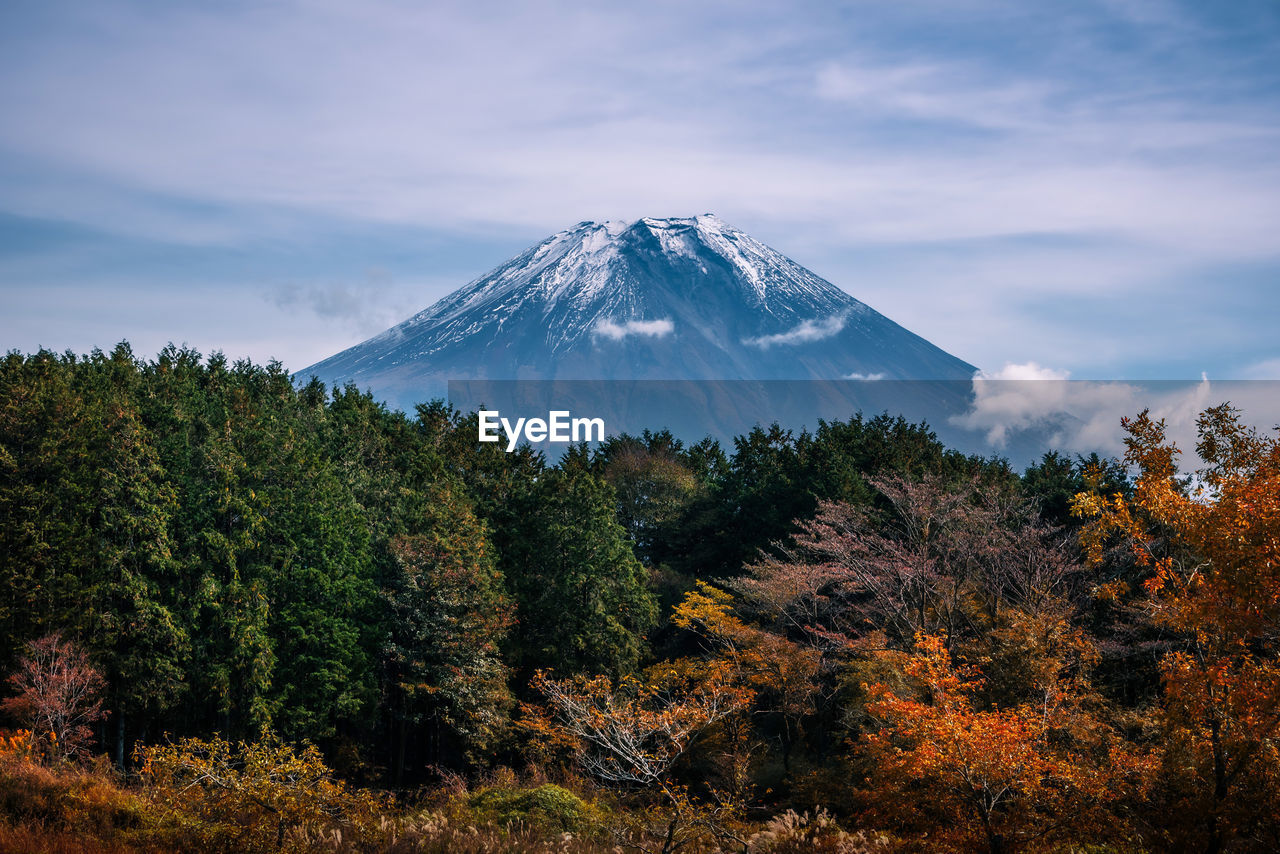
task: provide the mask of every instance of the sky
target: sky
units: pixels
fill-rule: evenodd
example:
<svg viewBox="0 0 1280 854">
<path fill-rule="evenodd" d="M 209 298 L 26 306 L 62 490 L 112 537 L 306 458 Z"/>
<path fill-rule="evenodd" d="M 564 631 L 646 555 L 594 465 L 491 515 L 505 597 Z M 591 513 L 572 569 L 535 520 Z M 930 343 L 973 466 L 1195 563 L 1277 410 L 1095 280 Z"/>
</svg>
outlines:
<svg viewBox="0 0 1280 854">
<path fill-rule="evenodd" d="M 1263 0 L 1224 3 L 1105 0 L 1041 3 L 958 0 L 584 3 L 288 0 L 204 2 L 177 0 L 4 0 L 0 23 L 0 349 L 89 351 L 127 340 L 146 358 L 170 342 L 300 369 L 395 324 L 554 232 L 582 221 L 715 213 L 956 356 L 993 373 L 1012 363 L 1085 379 L 1280 378 L 1280 2 Z"/>
</svg>

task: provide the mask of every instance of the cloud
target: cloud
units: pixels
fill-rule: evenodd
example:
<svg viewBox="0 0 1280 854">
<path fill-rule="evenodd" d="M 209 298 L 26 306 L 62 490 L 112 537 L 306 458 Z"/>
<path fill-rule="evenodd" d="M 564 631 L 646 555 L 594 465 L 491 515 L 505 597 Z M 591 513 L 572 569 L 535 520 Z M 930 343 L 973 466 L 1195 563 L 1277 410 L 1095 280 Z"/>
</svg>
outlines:
<svg viewBox="0 0 1280 854">
<path fill-rule="evenodd" d="M 1069 373 L 1029 363 L 1008 365 L 992 373 L 979 372 L 973 379 L 973 405 L 967 413 L 949 419 L 954 426 L 982 432 L 989 443 L 999 450 L 1023 434 L 1036 435 L 1042 446 L 1070 453 L 1100 452 L 1119 457 L 1125 452 L 1121 419 L 1148 409 L 1153 419 L 1166 421 L 1166 436 L 1182 449 L 1184 471 L 1195 467 L 1196 423 L 1198 415 L 1209 407 L 1228 402 L 1242 411 L 1245 423 L 1266 430 L 1280 419 L 1280 383 L 1213 381 L 1203 376 L 1199 382 L 1069 380 Z"/>
<path fill-rule="evenodd" d="M 843 330 L 847 322 L 847 314 L 843 313 L 826 318 L 806 320 L 786 332 L 745 339 L 743 343 L 754 347 L 767 348 L 777 345 L 792 345 L 821 340 L 835 336 Z"/>
<path fill-rule="evenodd" d="M 1003 448 L 1013 435 L 1031 431 L 1047 431 L 1045 447 L 1074 452 L 1098 450 L 1113 454 L 1122 449 L 1118 429 L 1120 418 L 1138 411 L 1139 388 L 1125 383 L 1069 382 L 1069 372 L 1044 368 L 1034 363 L 1010 364 L 992 373 L 979 372 L 973 379 L 974 404 L 969 412 L 951 419 L 951 423 L 966 429 L 982 431 L 990 444 L 997 448 Z"/>
<path fill-rule="evenodd" d="M 854 372 L 845 376 L 843 379 L 857 381 L 878 381 L 883 379 L 886 375 L 880 372 L 864 374 L 865 373 Z"/>
<path fill-rule="evenodd" d="M 13 31 L 40 46 L 0 61 L 0 103 L 18 118 L 0 129 L 0 149 L 37 160 L 39 174 L 110 182 L 201 202 L 328 211 L 375 220 L 449 226 L 498 224 L 552 230 L 604 210 L 660 216 L 709 209 L 750 219 L 822 224 L 828 242 L 856 236 L 887 240 L 962 239 L 1010 232 L 1115 229 L 1166 245 L 1274 246 L 1265 223 L 1275 221 L 1277 116 L 1247 97 L 1212 99 L 1195 93 L 1240 88 L 1216 67 L 1146 67 L 1093 41 L 1038 32 L 1069 60 L 1066 71 L 1029 60 L 1010 70 L 981 27 L 1004 16 L 978 3 L 955 45 L 901 51 L 839 36 L 842 26 L 818 4 L 799 7 L 781 21 L 750 3 L 727 25 L 710 11 L 681 15 L 681 27 L 670 27 L 665 3 L 646 15 L 621 7 L 586 15 L 570 3 L 494 16 L 458 3 L 423 8 L 370 1 L 356 16 L 337 4 L 224 10 L 218 16 L 179 6 L 158 17 L 124 2 L 110 14 L 83 10 Z M 903 38 L 890 14 L 867 11 L 859 27 Z M 63 199 L 89 217 L 110 216 L 111 205 Z M 40 206 L 47 188 L 37 185 L 13 203 Z M 76 18 L 87 18 L 101 38 L 85 41 Z M 1063 12 L 1058 23 L 1080 24 L 1079 15 Z"/>
<path fill-rule="evenodd" d="M 1043 367 L 1034 362 L 1030 362 L 1023 364 L 1008 363 L 1001 369 L 993 372 L 979 371 L 975 377 L 975 381 L 1026 380 L 1065 380 L 1069 378 L 1071 372 Z"/>
<path fill-rule="evenodd" d="M 1046 105 L 1052 90 L 1046 83 L 1014 83 L 976 79 L 975 69 L 948 63 L 912 64 L 875 63 L 865 60 L 857 65 L 838 62 L 827 63 L 815 74 L 815 93 L 823 99 L 850 104 L 883 116 L 909 117 L 1007 130 L 1035 129 L 1045 119 Z"/>
<path fill-rule="evenodd" d="M 655 337 L 660 338 L 673 333 L 674 325 L 670 319 L 644 320 L 630 320 L 620 324 L 608 318 L 598 321 L 592 329 L 592 337 L 602 337 L 616 341 L 632 336 Z"/>
<path fill-rule="evenodd" d="M 279 284 L 263 295 L 277 307 L 291 312 L 302 308 L 322 320 L 337 321 L 350 332 L 358 335 L 369 336 L 383 331 L 405 319 L 411 310 L 395 297 L 390 275 L 380 271 L 372 271 L 360 283 L 340 282 L 304 285 L 293 283 Z"/>
</svg>

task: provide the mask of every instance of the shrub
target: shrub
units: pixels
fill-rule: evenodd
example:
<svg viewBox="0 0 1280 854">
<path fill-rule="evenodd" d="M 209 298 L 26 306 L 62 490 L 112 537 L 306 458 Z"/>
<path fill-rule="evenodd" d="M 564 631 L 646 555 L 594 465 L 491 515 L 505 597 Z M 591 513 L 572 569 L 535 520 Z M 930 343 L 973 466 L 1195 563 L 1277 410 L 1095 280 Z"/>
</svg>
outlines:
<svg viewBox="0 0 1280 854">
<path fill-rule="evenodd" d="M 370 834 L 381 824 L 381 816 L 391 805 L 390 799 L 368 791 L 349 788 L 344 782 L 334 779 L 314 744 L 295 748 L 267 732 L 258 742 L 233 744 L 216 736 L 208 741 L 190 738 L 171 744 L 139 748 L 140 774 L 149 796 L 174 822 L 184 822 L 209 845 L 228 845 L 236 851 L 275 851 L 283 847 L 288 832 Z"/>
<path fill-rule="evenodd" d="M 567 790 L 554 784 L 544 784 L 531 789 L 490 788 L 473 795 L 468 803 L 479 816 L 503 826 L 517 825 L 541 832 L 566 832 L 578 834 L 586 832 L 600 823 L 601 810 Z"/>
<path fill-rule="evenodd" d="M 20 659 L 18 670 L 7 679 L 16 695 L 0 702 L 0 708 L 26 724 L 42 750 L 51 760 L 82 755 L 92 736 L 91 725 L 105 716 L 100 698 L 106 683 L 83 651 L 56 632 L 31 642 Z"/>
</svg>

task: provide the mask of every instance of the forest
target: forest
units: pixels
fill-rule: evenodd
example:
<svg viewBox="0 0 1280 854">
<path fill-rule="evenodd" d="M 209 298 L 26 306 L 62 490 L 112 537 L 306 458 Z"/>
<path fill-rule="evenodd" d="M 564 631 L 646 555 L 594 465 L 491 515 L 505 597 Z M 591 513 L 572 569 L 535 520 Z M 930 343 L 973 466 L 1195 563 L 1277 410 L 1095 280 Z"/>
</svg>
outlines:
<svg viewBox="0 0 1280 854">
<path fill-rule="evenodd" d="M 1201 413 L 1197 448 L 1175 449 L 1162 422 L 1143 411 L 1114 426 L 1128 448 L 1124 460 L 1049 452 L 1027 469 L 946 449 L 928 427 L 885 414 L 857 414 L 798 434 L 764 425 L 726 445 L 650 432 L 571 447 L 560 459 L 477 441 L 477 418 L 436 401 L 393 412 L 362 390 L 295 381 L 287 370 L 171 346 L 146 361 L 121 344 L 108 354 L 7 353 L 0 367 L 0 851 L 22 852 L 805 852 L 1245 852 L 1280 851 L 1280 439 L 1252 431 L 1226 403 Z"/>
</svg>

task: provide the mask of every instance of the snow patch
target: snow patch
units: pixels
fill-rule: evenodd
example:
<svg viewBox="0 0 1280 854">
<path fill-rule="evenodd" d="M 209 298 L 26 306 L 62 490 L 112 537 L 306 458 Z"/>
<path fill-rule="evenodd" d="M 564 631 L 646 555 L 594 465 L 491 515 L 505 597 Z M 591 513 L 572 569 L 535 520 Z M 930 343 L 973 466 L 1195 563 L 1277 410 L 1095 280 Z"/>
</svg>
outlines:
<svg viewBox="0 0 1280 854">
<path fill-rule="evenodd" d="M 843 331 L 849 315 L 845 312 L 827 318 L 806 320 L 786 332 L 752 338 L 744 339 L 743 343 L 752 346 L 766 348 L 776 345 L 791 345 L 812 342 L 832 337 Z"/>
<path fill-rule="evenodd" d="M 603 227 L 598 229 L 593 229 L 584 236 L 582 242 L 581 247 L 584 252 L 591 253 L 597 252 L 609 245 L 612 241 L 614 235 L 610 234 L 607 228 Z"/>
<path fill-rule="evenodd" d="M 596 323 L 592 330 L 592 337 L 603 337 L 617 341 L 633 335 L 651 337 L 663 337 L 674 331 L 674 323 L 668 318 L 653 320 L 630 320 L 620 324 L 615 322 L 611 319 L 603 319 Z"/>
</svg>

